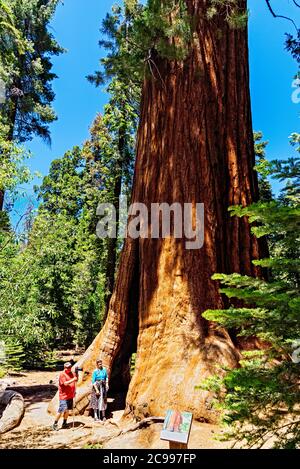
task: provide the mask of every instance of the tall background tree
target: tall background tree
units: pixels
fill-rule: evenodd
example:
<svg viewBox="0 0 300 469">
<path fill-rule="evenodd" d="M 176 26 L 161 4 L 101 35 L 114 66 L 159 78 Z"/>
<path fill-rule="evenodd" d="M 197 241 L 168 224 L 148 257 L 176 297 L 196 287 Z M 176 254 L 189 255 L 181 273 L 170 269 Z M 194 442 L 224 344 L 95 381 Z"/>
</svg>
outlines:
<svg viewBox="0 0 300 469">
<path fill-rule="evenodd" d="M 103 324 L 106 316 L 109 279 L 114 280 L 114 272 L 119 250 L 119 242 L 114 240 L 113 250 L 109 240 L 102 240 L 96 237 L 97 218 L 96 214 L 98 203 L 119 202 L 119 195 L 130 192 L 132 176 L 136 111 L 127 98 L 126 90 L 115 79 L 110 86 L 111 98 L 102 115 L 97 115 L 90 129 L 90 138 L 80 147 L 75 147 L 60 158 L 53 161 L 48 174 L 36 189 L 39 205 L 36 215 L 28 214 L 26 224 L 29 228 L 20 238 L 11 230 L 3 231 L 0 241 L 0 318 L 0 338 L 5 344 L 9 358 L 7 366 L 11 366 L 11 351 L 15 349 L 22 352 L 19 356 L 19 366 L 33 367 L 49 361 L 49 352 L 62 347 L 75 347 L 78 351 L 86 347 L 94 338 Z M 29 177 L 26 169 L 19 165 L 18 155 L 10 152 L 10 171 L 0 169 L 0 180 L 7 189 Z M 120 146 L 120 131 L 123 135 Z"/>
<path fill-rule="evenodd" d="M 106 265 L 106 292 L 105 296 L 106 314 L 114 285 L 116 268 L 120 247 L 119 233 L 120 223 L 120 198 L 129 196 L 131 192 L 135 147 L 135 139 L 138 113 L 137 109 L 138 95 L 138 90 L 136 86 L 132 86 L 115 76 L 108 87 L 111 98 L 105 107 L 103 116 L 98 115 L 91 129 L 91 139 L 85 144 L 84 149 L 88 164 L 99 168 L 94 176 L 94 183 L 102 196 L 95 201 L 113 204 L 116 210 L 115 230 L 116 238 L 107 238 L 105 245 L 107 254 Z M 95 205 L 95 214 L 98 209 Z"/>
<path fill-rule="evenodd" d="M 1 44 L 0 78 L 4 81 L 6 89 L 6 102 L 1 106 L 0 119 L 0 129 L 3 139 L 10 142 L 21 143 L 29 140 L 34 136 L 38 136 L 49 142 L 50 141 L 49 124 L 55 120 L 56 116 L 51 104 L 54 99 L 54 95 L 51 84 L 56 75 L 52 71 L 51 56 L 60 54 L 64 51 L 57 43 L 48 27 L 60 0 L 7 0 L 0 5 L 4 19 L 0 30 Z M 0 188 L 0 210 L 3 211 L 4 197 L 4 188 Z M 0 156 L 4 150 L 0 149 Z"/>
<path fill-rule="evenodd" d="M 116 210 L 116 237 L 107 239 L 106 299 L 106 315 L 114 286 L 116 269 L 119 251 L 119 243 L 118 238 L 120 219 L 120 196 L 130 197 L 132 186 L 133 169 L 135 157 L 135 148 L 141 89 L 141 83 L 140 62 L 133 52 L 133 46 L 129 38 L 134 19 L 141 10 L 137 0 L 124 3 L 124 8 L 117 5 L 113 6 L 111 14 L 107 14 L 100 30 L 104 38 L 99 41 L 99 45 L 107 50 L 107 57 L 100 59 L 100 69 L 93 74 L 88 76 L 88 80 L 96 86 L 109 82 L 107 90 L 111 96 L 109 103 L 105 106 L 105 111 L 102 122 L 106 126 L 112 140 L 111 145 L 114 149 L 109 162 L 113 185 L 110 189 L 110 195 L 107 201 L 113 204 Z"/>
</svg>

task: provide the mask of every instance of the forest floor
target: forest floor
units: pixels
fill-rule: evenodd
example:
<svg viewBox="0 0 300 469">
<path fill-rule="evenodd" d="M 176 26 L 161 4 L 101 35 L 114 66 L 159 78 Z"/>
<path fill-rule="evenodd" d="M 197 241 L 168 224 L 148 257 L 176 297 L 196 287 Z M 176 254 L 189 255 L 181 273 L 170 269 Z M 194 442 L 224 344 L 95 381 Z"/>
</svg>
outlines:
<svg viewBox="0 0 300 469">
<path fill-rule="evenodd" d="M 28 449 L 32 448 L 45 449 L 71 449 L 88 448 L 123 449 L 161 449 L 168 448 L 168 443 L 159 439 L 162 423 L 153 423 L 146 428 L 133 431 L 134 422 L 121 420 L 123 409 L 112 411 L 109 419 L 104 423 L 94 423 L 92 417 L 74 416 L 74 427 L 72 415 L 69 419 L 69 428 L 52 431 L 51 426 L 54 417 L 47 413 L 47 407 L 51 399 L 56 392 L 56 387 L 58 372 L 46 371 L 29 371 L 15 376 L 11 376 L 6 380 L 12 388 L 20 391 L 25 400 L 26 409 L 24 418 L 19 427 L 4 435 L 0 435 L 0 449 Z M 204 448 L 223 448 L 230 447 L 228 443 L 220 442 L 215 439 L 220 430 L 218 426 L 204 423 L 194 422 L 192 428 L 189 449 Z M 114 398 L 108 398 L 108 405 L 113 405 Z"/>
</svg>

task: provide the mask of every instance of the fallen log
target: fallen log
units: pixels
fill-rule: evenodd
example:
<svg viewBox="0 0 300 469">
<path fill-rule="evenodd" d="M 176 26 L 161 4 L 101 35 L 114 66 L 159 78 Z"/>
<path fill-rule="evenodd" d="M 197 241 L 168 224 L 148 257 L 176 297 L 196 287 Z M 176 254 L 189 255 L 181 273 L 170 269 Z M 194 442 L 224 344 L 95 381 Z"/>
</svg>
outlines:
<svg viewBox="0 0 300 469">
<path fill-rule="evenodd" d="M 14 391 L 6 391 L 0 392 L 0 434 L 3 434 L 19 426 L 24 416 L 25 411 L 25 407 L 24 400 L 22 395 Z"/>
</svg>

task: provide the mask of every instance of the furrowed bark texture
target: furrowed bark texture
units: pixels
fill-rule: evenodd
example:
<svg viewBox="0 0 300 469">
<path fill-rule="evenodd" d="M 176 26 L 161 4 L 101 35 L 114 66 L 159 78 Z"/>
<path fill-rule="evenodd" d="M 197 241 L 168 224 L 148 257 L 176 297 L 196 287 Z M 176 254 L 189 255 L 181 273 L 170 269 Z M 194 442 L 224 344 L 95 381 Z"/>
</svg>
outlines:
<svg viewBox="0 0 300 469">
<path fill-rule="evenodd" d="M 194 20 L 195 32 L 188 57 L 182 62 L 164 60 L 153 57 L 156 67 L 152 66 L 154 77 L 149 72 L 144 84 L 132 201 L 143 203 L 150 209 L 151 203 L 205 203 L 205 240 L 202 249 L 187 250 L 183 239 L 126 239 L 105 327 L 80 361 L 86 371 L 92 371 L 96 357 L 101 357 L 111 373 L 116 362 L 124 364 L 136 347 L 134 333 L 138 333 L 136 367 L 128 390 L 126 412 L 139 418 L 151 415 L 162 416 L 168 408 L 191 411 L 195 418 L 213 421 L 215 417 L 209 393 L 195 388 L 203 379 L 218 371 L 218 365 L 237 366 L 239 355 L 228 333 L 203 319 L 201 314 L 207 309 L 224 307 L 224 302 L 218 290 L 218 284 L 210 279 L 215 272 L 231 273 L 236 272 L 255 276 L 259 273 L 251 261 L 260 257 L 260 249 L 257 241 L 252 237 L 247 219 L 230 218 L 227 207 L 238 204 L 247 205 L 257 199 L 258 193 L 257 179 L 253 167 L 255 163 L 250 102 L 247 34 L 246 30 L 231 30 L 221 14 L 212 21 L 206 19 L 206 1 L 187 0 L 188 9 Z M 83 397 L 88 391 L 90 376 L 86 375 L 78 394 L 78 411 L 87 404 Z M 119 370 L 120 383 L 124 377 Z M 131 345 L 125 338 L 132 337 Z"/>
</svg>

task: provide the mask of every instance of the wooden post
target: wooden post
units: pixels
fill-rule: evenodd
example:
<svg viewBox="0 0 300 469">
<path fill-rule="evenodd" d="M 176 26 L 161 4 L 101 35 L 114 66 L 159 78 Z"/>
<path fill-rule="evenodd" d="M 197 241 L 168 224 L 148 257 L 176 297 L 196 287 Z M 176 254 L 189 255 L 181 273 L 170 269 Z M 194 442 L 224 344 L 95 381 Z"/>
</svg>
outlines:
<svg viewBox="0 0 300 469">
<path fill-rule="evenodd" d="M 184 443 L 175 442 L 173 441 L 169 441 L 169 449 L 188 449 L 188 445 Z"/>
</svg>

